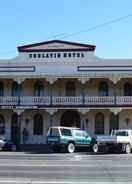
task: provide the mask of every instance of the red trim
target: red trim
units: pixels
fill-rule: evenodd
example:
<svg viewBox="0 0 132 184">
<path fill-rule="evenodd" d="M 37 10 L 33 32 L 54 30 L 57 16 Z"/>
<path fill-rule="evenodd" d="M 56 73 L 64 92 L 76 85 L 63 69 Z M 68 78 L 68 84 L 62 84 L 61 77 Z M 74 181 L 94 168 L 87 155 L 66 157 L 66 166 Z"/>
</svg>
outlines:
<svg viewBox="0 0 132 184">
<path fill-rule="evenodd" d="M 93 49 L 89 48 L 86 48 L 82 49 L 30 49 L 26 50 L 20 49 L 19 52 L 67 52 L 71 51 L 72 52 L 85 51 L 93 51 Z"/>
<path fill-rule="evenodd" d="M 78 43 L 66 41 L 58 40 L 52 40 L 50 41 L 42 42 L 28 45 L 20 46 L 18 46 L 18 51 L 21 52 L 36 52 L 34 51 L 43 52 L 48 52 L 63 51 L 94 51 L 96 47 L 95 45 L 91 45 Z M 72 45 L 85 47 L 86 48 L 78 49 L 33 49 L 35 50 L 31 49 L 30 48 L 30 47 L 34 47 L 48 44 L 50 43 L 60 43 Z M 28 50 L 24 50 L 28 48 L 29 48 Z"/>
</svg>

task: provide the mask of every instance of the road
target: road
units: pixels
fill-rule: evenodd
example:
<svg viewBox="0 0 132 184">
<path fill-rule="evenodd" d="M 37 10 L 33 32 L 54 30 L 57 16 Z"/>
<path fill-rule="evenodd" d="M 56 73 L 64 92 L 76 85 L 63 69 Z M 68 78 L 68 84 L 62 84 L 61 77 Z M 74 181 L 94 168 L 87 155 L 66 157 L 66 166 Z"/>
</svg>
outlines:
<svg viewBox="0 0 132 184">
<path fill-rule="evenodd" d="M 132 183 L 132 154 L 128 155 L 122 154 L 104 154 L 96 155 L 87 153 L 61 154 L 35 154 L 15 152 L 0 152 L 0 184 L 17 184 L 15 183 L 22 184 L 46 184 L 50 183 L 55 184 L 53 183 L 62 184 L 87 184 L 85 183 L 92 184 L 103 184 L 103 183 L 107 184 L 120 183 L 120 184 L 125 183 Z"/>
</svg>

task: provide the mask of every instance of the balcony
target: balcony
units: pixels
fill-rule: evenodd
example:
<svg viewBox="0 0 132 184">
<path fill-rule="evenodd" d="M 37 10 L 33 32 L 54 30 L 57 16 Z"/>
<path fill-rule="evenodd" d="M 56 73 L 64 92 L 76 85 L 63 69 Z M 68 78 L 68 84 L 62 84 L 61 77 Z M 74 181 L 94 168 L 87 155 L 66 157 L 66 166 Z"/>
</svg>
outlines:
<svg viewBox="0 0 132 184">
<path fill-rule="evenodd" d="M 40 97 L 32 96 L 22 96 L 19 98 L 20 97 L 6 96 L 2 96 L 4 97 L 0 97 L 0 106 L 29 106 L 31 107 L 36 106 L 40 106 L 47 107 L 45 106 L 62 107 L 71 107 L 69 106 L 76 107 L 96 107 L 100 107 L 105 106 L 103 107 L 110 106 L 108 107 L 121 106 L 132 106 L 132 96 L 115 96 L 117 97 L 111 96 L 85 96 L 84 98 L 81 96 L 74 97 L 58 96 L 53 96 L 51 99 L 50 96 L 44 96 Z"/>
</svg>

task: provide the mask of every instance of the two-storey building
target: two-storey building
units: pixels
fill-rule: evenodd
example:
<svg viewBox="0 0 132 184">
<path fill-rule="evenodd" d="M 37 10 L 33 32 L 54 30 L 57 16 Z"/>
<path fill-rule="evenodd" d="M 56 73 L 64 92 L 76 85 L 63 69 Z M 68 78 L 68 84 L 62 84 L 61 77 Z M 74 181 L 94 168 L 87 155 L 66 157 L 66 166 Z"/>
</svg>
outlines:
<svg viewBox="0 0 132 184">
<path fill-rule="evenodd" d="M 15 58 L 8 60 L 0 60 L 0 134 L 5 136 L 18 144 L 23 144 L 24 127 L 27 129 L 28 135 L 26 142 L 28 144 L 44 144 L 46 140 L 46 135 L 48 127 L 53 125 L 72 126 L 76 126 L 86 130 L 92 135 L 103 134 L 108 134 L 112 129 L 125 128 L 132 128 L 132 59 L 103 59 L 95 56 L 95 45 L 90 45 L 57 40 L 50 41 L 18 47 L 19 55 Z"/>
</svg>

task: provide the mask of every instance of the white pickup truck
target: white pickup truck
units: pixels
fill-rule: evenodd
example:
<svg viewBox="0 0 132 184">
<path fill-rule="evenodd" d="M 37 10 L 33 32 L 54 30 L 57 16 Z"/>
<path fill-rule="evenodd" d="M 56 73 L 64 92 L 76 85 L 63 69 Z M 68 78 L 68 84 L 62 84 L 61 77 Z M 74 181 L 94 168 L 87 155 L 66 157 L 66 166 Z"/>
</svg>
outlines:
<svg viewBox="0 0 132 184">
<path fill-rule="evenodd" d="M 128 154 L 131 153 L 132 145 L 132 130 L 130 129 L 120 129 L 118 130 L 113 130 L 109 136 L 101 135 L 96 137 L 96 140 L 98 144 L 99 149 L 102 148 L 104 148 L 109 151 L 111 150 L 113 151 L 124 152 Z"/>
</svg>

